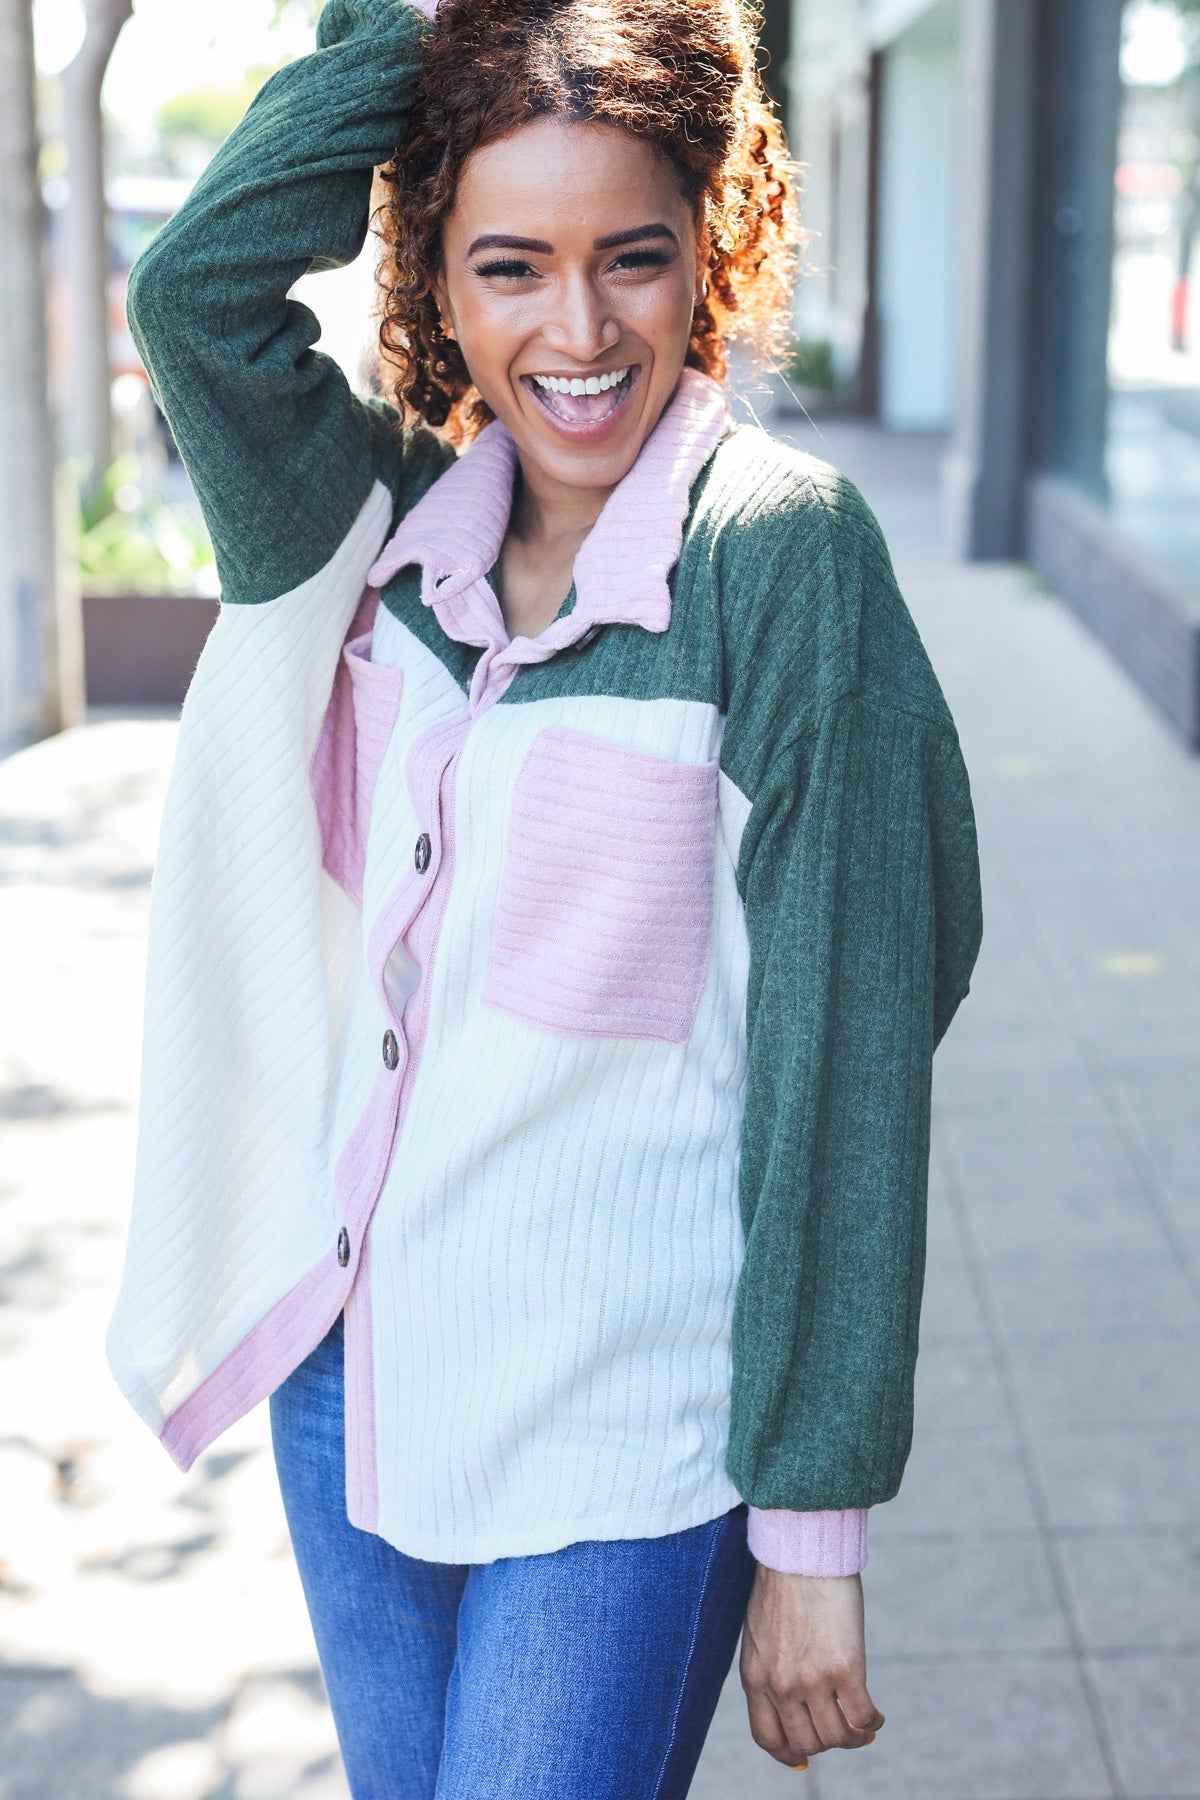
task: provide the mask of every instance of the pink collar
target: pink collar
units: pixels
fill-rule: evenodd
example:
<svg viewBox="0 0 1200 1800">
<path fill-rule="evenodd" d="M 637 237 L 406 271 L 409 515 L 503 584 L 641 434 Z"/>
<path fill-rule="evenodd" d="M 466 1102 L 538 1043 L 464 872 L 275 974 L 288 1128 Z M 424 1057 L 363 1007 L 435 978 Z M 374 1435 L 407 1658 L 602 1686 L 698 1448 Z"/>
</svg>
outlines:
<svg viewBox="0 0 1200 1800">
<path fill-rule="evenodd" d="M 502 665 L 543 661 L 599 625 L 614 622 L 637 624 L 652 632 L 666 631 L 670 621 L 669 575 L 679 556 L 691 485 L 730 423 L 723 389 L 703 373 L 685 368 L 672 399 L 628 474 L 617 485 L 578 554 L 573 568 L 577 599 L 571 613 L 554 621 L 537 639 L 508 638 L 496 596 L 484 577 L 497 560 L 508 524 L 516 463 L 515 444 L 502 423 L 493 421 L 408 513 L 368 574 L 371 587 L 380 588 L 402 567 L 417 563 L 422 569 L 421 595 L 451 639 L 491 649 L 487 664 Z"/>
</svg>

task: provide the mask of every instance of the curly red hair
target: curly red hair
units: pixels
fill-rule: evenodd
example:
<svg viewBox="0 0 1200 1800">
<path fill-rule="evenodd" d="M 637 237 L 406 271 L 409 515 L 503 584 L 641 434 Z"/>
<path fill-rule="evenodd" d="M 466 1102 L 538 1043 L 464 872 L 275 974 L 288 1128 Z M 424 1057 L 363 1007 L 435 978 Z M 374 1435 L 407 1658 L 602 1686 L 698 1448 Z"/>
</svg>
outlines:
<svg viewBox="0 0 1200 1800">
<path fill-rule="evenodd" d="M 726 372 L 726 346 L 735 336 L 767 359 L 785 343 L 800 243 L 798 175 L 761 84 L 756 60 L 757 13 L 739 0 L 442 0 L 429 40 L 422 76 L 404 144 L 383 174 L 388 190 L 377 220 L 383 242 L 381 346 L 404 417 L 423 420 L 459 443 L 491 419 L 456 345 L 442 330 L 433 285 L 440 264 L 442 222 L 453 206 L 459 176 L 470 153 L 545 115 L 620 126 L 655 145 L 676 171 L 708 251 L 706 296 L 695 312 L 687 363 L 720 380 Z"/>
</svg>

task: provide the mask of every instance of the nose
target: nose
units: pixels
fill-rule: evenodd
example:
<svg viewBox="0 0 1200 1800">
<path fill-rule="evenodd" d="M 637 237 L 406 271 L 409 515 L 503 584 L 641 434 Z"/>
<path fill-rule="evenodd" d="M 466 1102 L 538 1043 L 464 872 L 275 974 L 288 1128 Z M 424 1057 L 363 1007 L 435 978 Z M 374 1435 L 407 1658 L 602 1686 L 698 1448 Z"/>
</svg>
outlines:
<svg viewBox="0 0 1200 1800">
<path fill-rule="evenodd" d="M 547 345 L 573 361 L 582 363 L 595 360 L 616 345 L 621 335 L 621 325 L 610 316 L 605 296 L 598 285 L 583 271 L 563 284 L 556 295 L 553 309 L 543 328 L 543 338 Z"/>
</svg>

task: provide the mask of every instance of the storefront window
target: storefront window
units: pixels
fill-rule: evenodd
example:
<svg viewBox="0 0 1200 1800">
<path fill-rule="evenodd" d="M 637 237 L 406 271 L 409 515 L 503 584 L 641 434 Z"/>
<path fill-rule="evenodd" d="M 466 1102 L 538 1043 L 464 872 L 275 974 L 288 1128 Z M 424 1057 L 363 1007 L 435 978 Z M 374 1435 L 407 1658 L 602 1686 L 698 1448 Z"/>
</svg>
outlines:
<svg viewBox="0 0 1200 1800">
<path fill-rule="evenodd" d="M 1108 354 L 1110 396 L 1105 468 L 1113 517 L 1123 530 L 1200 591 L 1200 0 L 1127 0 L 1123 19 L 1112 310 Z"/>
</svg>

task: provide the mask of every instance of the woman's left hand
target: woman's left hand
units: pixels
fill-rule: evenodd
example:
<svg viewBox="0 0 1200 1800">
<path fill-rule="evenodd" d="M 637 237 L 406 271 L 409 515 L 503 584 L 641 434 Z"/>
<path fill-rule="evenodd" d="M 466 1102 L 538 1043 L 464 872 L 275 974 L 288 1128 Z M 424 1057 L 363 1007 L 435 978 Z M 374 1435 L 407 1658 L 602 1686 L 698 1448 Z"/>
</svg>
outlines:
<svg viewBox="0 0 1200 1800">
<path fill-rule="evenodd" d="M 860 1575 L 819 1577 L 782 1573 L 760 1565 L 757 1569 L 742 1636 L 740 1676 L 747 1699 L 751 1732 L 755 1741 L 772 1756 L 791 1767 L 804 1766 L 810 1756 L 832 1747 L 853 1748 L 870 1744 L 885 1720 L 867 1692 L 865 1666 L 864 1605 Z"/>
</svg>

